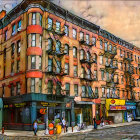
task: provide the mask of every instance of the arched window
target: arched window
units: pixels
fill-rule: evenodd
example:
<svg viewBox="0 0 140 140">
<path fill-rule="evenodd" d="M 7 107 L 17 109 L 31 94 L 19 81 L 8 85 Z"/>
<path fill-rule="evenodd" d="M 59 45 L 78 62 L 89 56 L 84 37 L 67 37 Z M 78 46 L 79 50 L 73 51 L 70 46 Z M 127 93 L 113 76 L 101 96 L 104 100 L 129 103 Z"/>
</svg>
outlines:
<svg viewBox="0 0 140 140">
<path fill-rule="evenodd" d="M 76 58 L 77 58 L 77 48 L 75 47 L 73 47 L 73 57 Z"/>
<path fill-rule="evenodd" d="M 59 53 L 60 53 L 61 43 L 62 42 L 58 41 L 56 43 L 56 52 Z"/>
<path fill-rule="evenodd" d="M 64 53 L 67 55 L 69 55 L 69 45 L 67 44 L 65 44 L 65 48 Z"/>
<path fill-rule="evenodd" d="M 50 37 L 48 40 L 48 46 L 47 50 L 52 50 L 53 42 L 53 41 Z"/>
<path fill-rule="evenodd" d="M 85 53 L 84 50 L 81 50 L 80 53 L 80 60 L 83 60 L 84 58 Z"/>
<path fill-rule="evenodd" d="M 94 53 L 93 56 L 93 60 L 96 64 L 97 62 L 97 54 Z"/>
<path fill-rule="evenodd" d="M 87 61 L 90 61 L 90 52 L 87 52 Z"/>
</svg>

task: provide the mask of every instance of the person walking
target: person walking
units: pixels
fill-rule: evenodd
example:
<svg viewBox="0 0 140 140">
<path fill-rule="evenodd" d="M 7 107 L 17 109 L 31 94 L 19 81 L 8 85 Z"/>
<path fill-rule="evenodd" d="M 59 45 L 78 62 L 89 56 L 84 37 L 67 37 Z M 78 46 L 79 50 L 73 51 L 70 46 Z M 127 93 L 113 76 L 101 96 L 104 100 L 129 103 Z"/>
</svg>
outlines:
<svg viewBox="0 0 140 140">
<path fill-rule="evenodd" d="M 33 125 L 34 135 L 37 136 L 37 133 L 36 135 L 38 126 L 36 119 Z"/>
<path fill-rule="evenodd" d="M 98 129 L 97 128 L 96 118 L 94 116 L 93 120 L 94 124 L 94 129 Z"/>
<path fill-rule="evenodd" d="M 104 125 L 104 120 L 102 115 L 101 120 L 101 127 L 105 126 Z"/>
<path fill-rule="evenodd" d="M 64 117 L 62 121 L 62 126 L 64 130 L 64 134 L 65 132 L 66 126 L 66 122 Z"/>
</svg>

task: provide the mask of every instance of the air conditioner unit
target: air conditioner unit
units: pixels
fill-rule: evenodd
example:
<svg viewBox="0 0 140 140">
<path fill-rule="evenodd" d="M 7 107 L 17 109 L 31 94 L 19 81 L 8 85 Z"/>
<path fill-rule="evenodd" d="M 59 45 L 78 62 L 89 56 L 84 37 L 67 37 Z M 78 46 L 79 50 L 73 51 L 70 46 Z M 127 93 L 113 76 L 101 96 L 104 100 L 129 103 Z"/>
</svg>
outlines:
<svg viewBox="0 0 140 140">
<path fill-rule="evenodd" d="M 17 29 L 18 32 L 21 31 L 21 27 Z"/>
</svg>

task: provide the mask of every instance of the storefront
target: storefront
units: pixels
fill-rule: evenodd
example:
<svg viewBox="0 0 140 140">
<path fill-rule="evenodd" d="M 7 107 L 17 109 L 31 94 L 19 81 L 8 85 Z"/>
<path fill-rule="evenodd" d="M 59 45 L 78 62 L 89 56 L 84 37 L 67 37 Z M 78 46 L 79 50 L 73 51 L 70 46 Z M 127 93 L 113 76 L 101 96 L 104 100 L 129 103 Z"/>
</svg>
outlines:
<svg viewBox="0 0 140 140">
<path fill-rule="evenodd" d="M 16 97 L 3 98 L 4 102 L 3 124 L 5 127 L 5 129 L 9 129 L 28 130 L 32 130 L 32 125 L 35 120 L 39 121 L 38 122 L 38 125 L 40 129 L 45 129 L 46 117 L 48 115 L 48 119 L 49 122 L 54 121 L 56 120 L 54 119 L 60 119 L 60 122 L 64 116 L 69 123 L 69 126 L 71 126 L 73 121 L 74 122 L 75 122 L 74 107 L 74 102 L 73 97 L 68 97 L 64 96 L 62 99 L 62 97 L 52 96 L 51 97 L 47 95 L 39 94 L 25 94 L 27 95 L 23 95 Z M 48 114 L 45 114 L 47 113 L 47 108 L 48 110 Z M 41 111 L 46 111 L 44 114 L 44 112 Z"/>
<path fill-rule="evenodd" d="M 136 120 L 140 120 L 140 102 L 137 102 L 136 105 Z"/>
<path fill-rule="evenodd" d="M 126 101 L 126 105 L 125 103 L 126 107 L 126 110 L 124 114 L 124 119 L 125 121 L 129 121 L 130 120 L 131 121 L 136 119 L 136 104 L 137 103 L 133 102 Z"/>
<path fill-rule="evenodd" d="M 106 115 L 109 120 L 115 123 L 120 123 L 124 121 L 124 113 L 126 109 L 125 102 L 125 100 L 117 99 L 106 99 Z"/>
</svg>

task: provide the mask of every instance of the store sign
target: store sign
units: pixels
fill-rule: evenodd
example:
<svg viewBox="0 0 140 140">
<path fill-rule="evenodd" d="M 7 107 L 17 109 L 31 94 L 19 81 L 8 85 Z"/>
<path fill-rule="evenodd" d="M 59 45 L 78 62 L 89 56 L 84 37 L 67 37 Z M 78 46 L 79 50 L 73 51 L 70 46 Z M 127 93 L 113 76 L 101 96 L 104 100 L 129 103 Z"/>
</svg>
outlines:
<svg viewBox="0 0 140 140">
<path fill-rule="evenodd" d="M 126 106 L 127 111 L 128 110 L 132 110 L 136 109 L 136 106 Z"/>
<path fill-rule="evenodd" d="M 135 106 L 137 104 L 134 102 L 126 102 L 126 106 L 127 105 Z"/>
<path fill-rule="evenodd" d="M 46 114 L 47 113 L 47 109 L 41 108 L 40 110 L 40 114 Z"/>
<path fill-rule="evenodd" d="M 115 102 L 114 98 L 113 100 L 110 101 L 112 105 L 113 104 L 115 103 Z"/>
<path fill-rule="evenodd" d="M 110 110 L 126 110 L 126 106 L 110 106 Z"/>
<path fill-rule="evenodd" d="M 59 105 L 58 103 L 51 103 L 45 102 L 41 102 L 41 105 L 44 107 L 55 107 Z"/>
<path fill-rule="evenodd" d="M 27 104 L 25 103 L 14 103 L 16 104 L 12 104 L 4 105 L 4 108 L 10 108 L 15 107 L 20 108 L 18 107 L 23 107 Z"/>
</svg>

